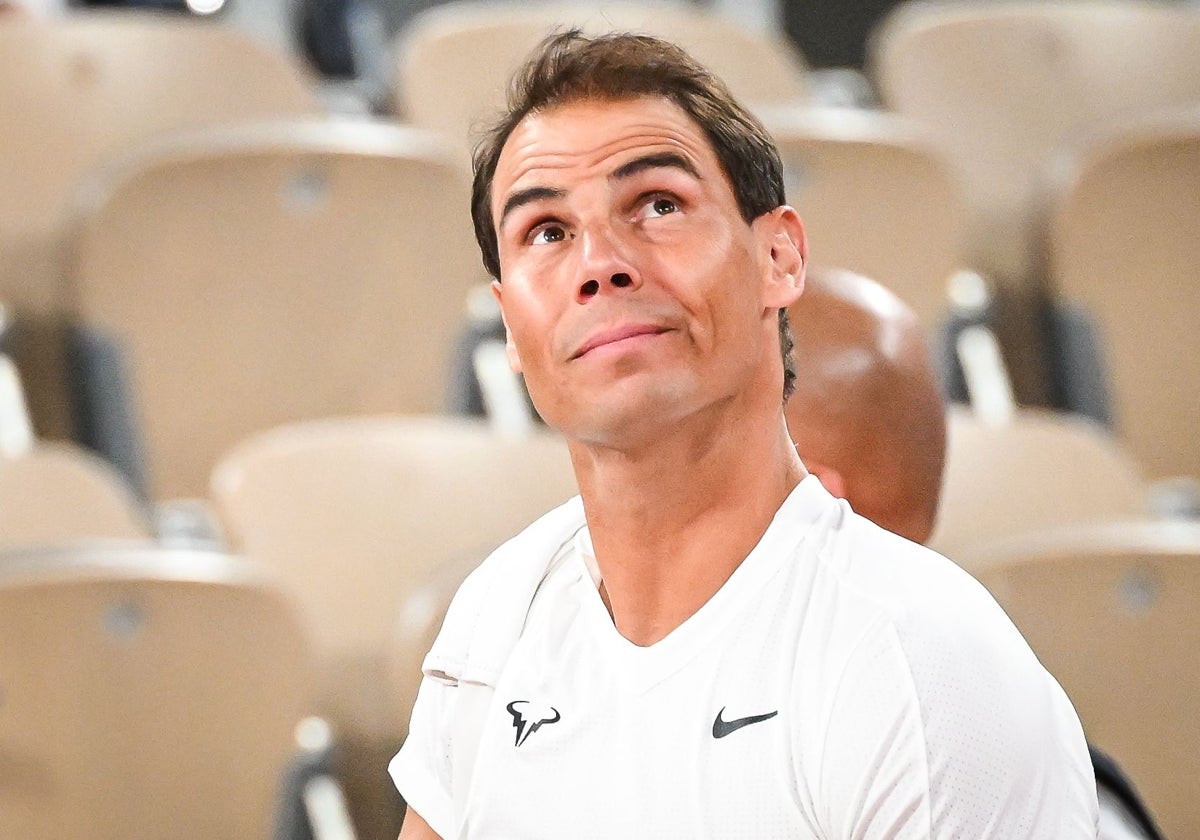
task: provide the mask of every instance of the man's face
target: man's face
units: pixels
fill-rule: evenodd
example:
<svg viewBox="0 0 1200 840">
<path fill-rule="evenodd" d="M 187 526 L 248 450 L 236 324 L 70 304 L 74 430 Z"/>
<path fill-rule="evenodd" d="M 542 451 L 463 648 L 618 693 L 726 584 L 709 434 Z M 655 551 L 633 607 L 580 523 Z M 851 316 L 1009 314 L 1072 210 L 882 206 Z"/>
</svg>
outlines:
<svg viewBox="0 0 1200 840">
<path fill-rule="evenodd" d="M 605 445 L 653 434 L 665 424 L 705 411 L 764 398 L 780 403 L 782 382 L 776 311 L 799 295 L 803 234 L 793 211 L 783 207 L 748 224 L 741 218 L 733 191 L 703 131 L 681 108 L 665 99 L 649 97 L 623 101 L 583 101 L 527 116 L 510 136 L 500 156 L 492 188 L 492 208 L 497 227 L 502 283 L 493 284 L 509 331 L 510 361 L 523 374 L 534 402 L 548 423 L 576 439 Z"/>
</svg>

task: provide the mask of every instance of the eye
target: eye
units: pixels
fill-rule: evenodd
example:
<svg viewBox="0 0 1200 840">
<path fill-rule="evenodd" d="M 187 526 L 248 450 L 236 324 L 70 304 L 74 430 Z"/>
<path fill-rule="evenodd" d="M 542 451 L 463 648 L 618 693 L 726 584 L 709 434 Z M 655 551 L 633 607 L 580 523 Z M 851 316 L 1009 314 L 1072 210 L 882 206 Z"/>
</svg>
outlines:
<svg viewBox="0 0 1200 840">
<path fill-rule="evenodd" d="M 672 199 L 664 197 L 659 197 L 652 201 L 650 206 L 654 213 L 661 216 L 676 212 L 678 208 Z"/>
<path fill-rule="evenodd" d="M 668 194 L 657 193 L 642 197 L 636 205 L 636 209 L 633 215 L 636 220 L 646 220 L 659 218 L 680 212 L 681 208 L 677 198 Z"/>
<path fill-rule="evenodd" d="M 551 244 L 561 242 L 568 239 L 569 235 L 562 225 L 555 223 L 545 223 L 534 228 L 530 233 L 528 237 L 530 244 L 536 245 Z"/>
</svg>

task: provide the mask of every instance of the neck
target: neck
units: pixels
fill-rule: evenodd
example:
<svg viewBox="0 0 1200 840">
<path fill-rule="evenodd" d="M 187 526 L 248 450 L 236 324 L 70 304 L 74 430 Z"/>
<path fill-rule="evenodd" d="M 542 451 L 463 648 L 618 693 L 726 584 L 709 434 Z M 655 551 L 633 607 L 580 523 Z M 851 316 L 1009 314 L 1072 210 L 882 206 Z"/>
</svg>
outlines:
<svg viewBox="0 0 1200 840">
<path fill-rule="evenodd" d="M 662 639 L 703 606 L 720 589 L 760 539 L 785 498 L 805 475 L 779 409 L 776 416 L 735 429 L 719 428 L 719 421 L 690 418 L 685 429 L 673 429 L 649 444 L 631 450 L 576 442 L 570 448 L 603 583 L 602 593 L 619 632 L 637 645 L 649 645 Z"/>
</svg>

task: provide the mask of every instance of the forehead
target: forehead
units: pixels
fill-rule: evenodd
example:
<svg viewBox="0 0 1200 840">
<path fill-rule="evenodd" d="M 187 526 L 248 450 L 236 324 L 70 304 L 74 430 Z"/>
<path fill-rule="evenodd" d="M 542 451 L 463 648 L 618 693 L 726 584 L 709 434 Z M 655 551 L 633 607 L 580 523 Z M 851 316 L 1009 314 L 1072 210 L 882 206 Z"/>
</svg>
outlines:
<svg viewBox="0 0 1200 840">
<path fill-rule="evenodd" d="M 532 112 L 517 125 L 505 143 L 499 158 L 493 184 L 492 201 L 494 207 L 513 189 L 557 181 L 569 177 L 605 176 L 626 161 L 644 154 L 673 151 L 687 159 L 702 177 L 723 177 L 723 171 L 705 132 L 686 111 L 670 100 L 662 97 L 641 97 L 621 100 L 587 100 L 558 105 L 544 111 Z"/>
</svg>

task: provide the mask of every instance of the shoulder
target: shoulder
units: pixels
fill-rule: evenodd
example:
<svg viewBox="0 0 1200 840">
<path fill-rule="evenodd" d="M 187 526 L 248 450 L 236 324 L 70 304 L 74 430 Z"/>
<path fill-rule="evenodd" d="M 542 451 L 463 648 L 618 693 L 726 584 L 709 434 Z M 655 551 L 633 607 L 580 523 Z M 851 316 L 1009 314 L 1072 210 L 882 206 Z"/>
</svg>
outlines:
<svg viewBox="0 0 1200 840">
<path fill-rule="evenodd" d="M 422 667 L 426 674 L 455 682 L 462 680 L 489 684 L 494 680 L 521 631 L 530 603 L 554 561 L 585 523 L 581 499 L 577 496 L 543 516 L 490 554 L 461 584 L 449 606 L 441 629 Z"/>
<path fill-rule="evenodd" d="M 826 676 L 834 678 L 844 663 L 871 638 L 886 636 L 894 640 L 901 654 L 915 658 L 958 650 L 967 658 L 982 650 L 1003 650 L 1032 659 L 1032 655 L 1002 610 L 982 585 L 944 556 L 883 529 L 853 512 L 847 502 L 832 497 L 815 481 L 806 480 L 796 490 L 794 503 L 783 525 L 795 538 L 776 541 L 791 557 L 783 569 L 790 581 L 779 587 L 779 597 L 785 600 L 798 638 L 815 640 L 816 648 L 806 645 L 797 655 L 818 656 L 826 666 Z"/>
<path fill-rule="evenodd" d="M 470 573 L 461 585 L 452 602 L 450 612 L 477 611 L 480 604 L 498 597 L 515 596 L 537 585 L 547 570 L 549 563 L 564 545 L 570 541 L 585 523 L 581 498 L 576 496 L 541 517 L 490 553 L 477 568 Z"/>
<path fill-rule="evenodd" d="M 1020 707 L 1020 698 L 1062 694 L 1013 624 L 983 585 L 945 557 L 884 530 L 846 510 L 844 520 L 817 550 L 818 579 L 824 578 L 825 598 L 833 598 L 852 619 L 844 623 L 853 657 L 885 657 L 894 663 L 926 711 L 953 696 L 965 701 L 976 697 L 998 715 L 1006 710 L 990 701 L 1007 694 Z"/>
<path fill-rule="evenodd" d="M 924 814 L 931 837 L 1093 836 L 1096 804 L 1091 769 L 1080 723 L 1067 697 L 984 587 L 944 557 L 883 530 L 845 510 L 841 521 L 825 535 L 818 551 L 818 577 L 825 577 L 826 594 L 843 604 L 846 656 L 831 699 L 833 733 L 845 736 L 831 740 L 823 772 L 843 774 L 850 754 L 862 753 L 861 778 L 892 774 L 907 781 L 891 794 L 910 797 L 902 806 Z M 881 742 L 892 747 L 886 755 L 876 749 Z"/>
<path fill-rule="evenodd" d="M 837 502 L 836 514 L 825 517 L 814 545 L 815 580 L 829 598 L 854 610 L 859 626 L 874 625 L 892 632 L 906 648 L 923 648 L 926 643 L 935 642 L 937 646 L 956 645 L 1014 646 L 1028 652 L 1023 640 L 987 590 L 968 573 L 948 559 L 930 549 L 889 532 L 852 512 L 844 502 Z"/>
</svg>

